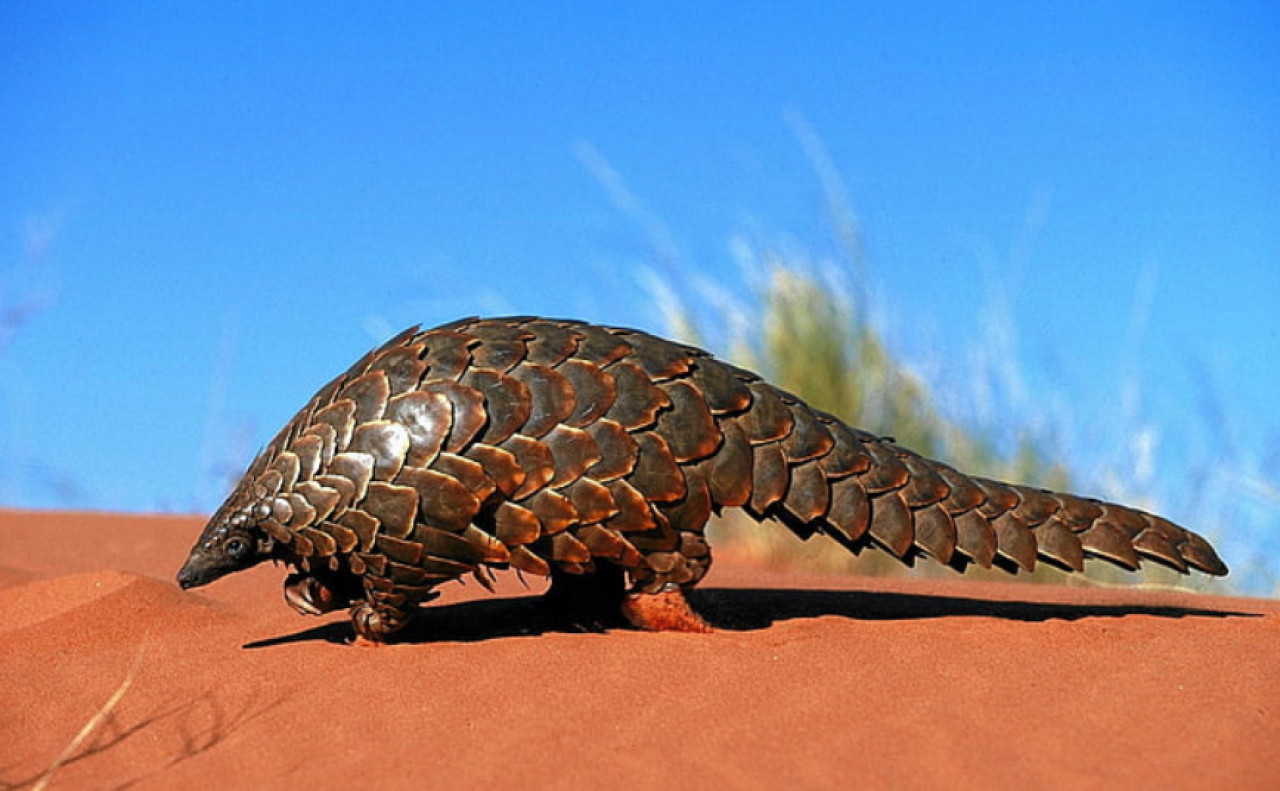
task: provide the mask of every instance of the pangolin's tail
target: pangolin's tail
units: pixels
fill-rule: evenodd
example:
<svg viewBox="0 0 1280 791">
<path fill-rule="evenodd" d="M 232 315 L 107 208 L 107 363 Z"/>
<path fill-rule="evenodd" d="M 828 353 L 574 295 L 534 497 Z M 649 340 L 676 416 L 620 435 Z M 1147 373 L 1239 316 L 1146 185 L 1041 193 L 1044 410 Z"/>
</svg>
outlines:
<svg viewBox="0 0 1280 791">
<path fill-rule="evenodd" d="M 872 542 L 905 561 L 920 552 L 962 569 L 967 563 L 1031 571 L 1039 559 L 1068 570 L 1082 571 L 1084 557 L 1098 557 L 1132 570 L 1138 568 L 1141 559 L 1150 559 L 1186 574 L 1191 567 L 1212 575 L 1226 575 L 1227 568 L 1204 538 L 1161 517 L 1116 504 L 969 476 L 813 409 L 800 400 L 756 378 L 745 383 L 752 397 L 745 411 L 719 419 L 724 442 L 705 470 L 713 501 L 720 505 L 742 505 L 755 518 L 777 517 L 804 539 L 821 531 L 855 551 Z M 706 381 L 704 393 L 716 383 Z"/>
</svg>

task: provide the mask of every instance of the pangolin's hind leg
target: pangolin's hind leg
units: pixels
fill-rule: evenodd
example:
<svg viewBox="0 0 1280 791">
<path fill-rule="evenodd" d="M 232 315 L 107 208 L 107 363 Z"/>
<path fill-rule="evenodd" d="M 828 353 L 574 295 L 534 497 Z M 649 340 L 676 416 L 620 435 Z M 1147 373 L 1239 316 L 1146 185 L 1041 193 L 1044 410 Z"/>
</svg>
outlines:
<svg viewBox="0 0 1280 791">
<path fill-rule="evenodd" d="M 649 569 L 631 569 L 631 575 L 636 581 L 629 591 L 626 586 L 626 573 L 622 567 L 611 562 L 596 560 L 594 572 L 574 573 L 552 566 L 551 585 L 544 599 L 557 618 L 583 628 L 593 629 L 617 625 L 619 613 L 632 626 L 647 631 L 711 632 L 711 627 L 690 607 L 681 584 L 661 579 Z"/>
<path fill-rule="evenodd" d="M 698 532 L 683 531 L 674 548 L 668 551 L 653 551 L 646 554 L 645 565 L 631 570 L 633 584 L 621 603 L 622 615 L 634 626 L 645 631 L 673 631 L 697 633 L 708 633 L 714 629 L 695 612 L 684 594 L 704 577 L 711 564 L 710 550 Z"/>
<path fill-rule="evenodd" d="M 676 583 L 667 583 L 658 591 L 653 593 L 637 591 L 627 593 L 621 604 L 621 613 L 633 626 L 646 631 L 671 631 L 697 633 L 708 633 L 714 630 L 692 608 L 685 596 L 684 590 Z"/>
</svg>

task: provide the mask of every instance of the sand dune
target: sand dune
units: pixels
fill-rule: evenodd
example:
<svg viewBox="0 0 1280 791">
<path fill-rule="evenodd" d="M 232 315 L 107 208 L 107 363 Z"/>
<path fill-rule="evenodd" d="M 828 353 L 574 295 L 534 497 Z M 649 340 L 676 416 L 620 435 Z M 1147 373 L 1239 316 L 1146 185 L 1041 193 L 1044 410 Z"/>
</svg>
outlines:
<svg viewBox="0 0 1280 791">
<path fill-rule="evenodd" d="M 496 597 L 475 586 L 452 586 L 402 643 L 374 649 L 347 647 L 344 618 L 301 619 L 281 602 L 281 570 L 264 567 L 190 594 L 169 581 L 203 522 L 199 518 L 0 511 L 0 789 L 33 785 L 127 680 L 116 706 L 51 779 L 54 789 L 409 788 L 485 787 L 766 788 L 1280 788 L 1280 602 L 1186 594 L 946 582 L 895 582 L 787 574 L 721 562 L 705 583 L 697 604 L 721 629 L 712 635 L 572 632 L 557 625 L 513 576 L 503 575 Z"/>
</svg>

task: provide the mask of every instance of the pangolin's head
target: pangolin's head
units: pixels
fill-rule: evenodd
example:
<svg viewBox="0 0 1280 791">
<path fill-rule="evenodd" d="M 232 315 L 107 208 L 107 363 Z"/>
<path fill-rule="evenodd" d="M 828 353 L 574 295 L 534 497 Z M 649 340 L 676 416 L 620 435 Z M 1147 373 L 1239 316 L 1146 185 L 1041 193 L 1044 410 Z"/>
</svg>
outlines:
<svg viewBox="0 0 1280 791">
<path fill-rule="evenodd" d="M 234 497 L 212 517 L 194 546 L 176 578 L 179 585 L 184 589 L 202 586 L 231 573 L 249 568 L 272 557 L 275 541 L 257 525 L 253 506 L 235 506 Z"/>
</svg>

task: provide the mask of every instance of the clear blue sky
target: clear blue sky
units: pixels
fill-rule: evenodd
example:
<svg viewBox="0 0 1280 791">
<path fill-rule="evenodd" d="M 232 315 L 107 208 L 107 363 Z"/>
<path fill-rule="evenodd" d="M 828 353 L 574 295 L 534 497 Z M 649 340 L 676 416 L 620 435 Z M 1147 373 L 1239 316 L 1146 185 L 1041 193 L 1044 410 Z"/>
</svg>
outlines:
<svg viewBox="0 0 1280 791">
<path fill-rule="evenodd" d="M 193 510 L 215 507 L 228 463 L 237 468 L 324 381 L 393 329 L 478 313 L 541 313 L 663 330 L 662 315 L 638 270 L 656 265 L 650 226 L 619 208 L 581 153 L 598 152 L 669 238 L 672 268 L 747 294 L 729 240 L 787 241 L 820 256 L 834 250 L 819 181 L 787 117 L 798 112 L 822 140 L 860 218 L 876 314 L 895 345 L 943 388 L 965 389 L 965 361 L 1000 348 L 990 330 L 993 314 L 1012 321 L 1024 391 L 1016 420 L 1043 411 L 1065 416 L 1077 465 L 1116 464 L 1110 433 L 1154 437 L 1155 470 L 1148 494 L 1176 519 L 1196 525 L 1203 509 L 1185 493 L 1211 480 L 1240 483 L 1240 525 L 1209 525 L 1238 566 L 1263 541 L 1278 553 L 1280 343 L 1280 12 L 1273 3 L 954 3 L 650 5 L 605 11 L 583 3 L 263 4 L 30 3 L 0 6 L 0 310 L 11 319 L 0 331 L 0 505 Z"/>
</svg>

